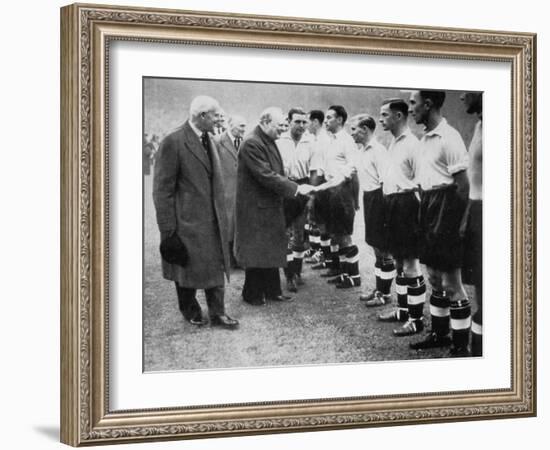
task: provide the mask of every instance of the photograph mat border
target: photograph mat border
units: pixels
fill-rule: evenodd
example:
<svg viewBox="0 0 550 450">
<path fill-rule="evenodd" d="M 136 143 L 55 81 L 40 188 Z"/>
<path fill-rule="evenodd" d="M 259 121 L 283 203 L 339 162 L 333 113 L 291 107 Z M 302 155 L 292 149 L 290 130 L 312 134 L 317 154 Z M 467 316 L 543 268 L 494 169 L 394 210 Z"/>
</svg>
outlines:
<svg viewBox="0 0 550 450">
<path fill-rule="evenodd" d="M 534 415 L 536 410 L 535 311 L 535 138 L 535 34 L 506 33 L 395 26 L 207 13 L 73 5 L 62 9 L 62 271 L 62 441 L 74 445 L 175 437 L 182 438 L 284 431 L 301 431 L 328 428 Z M 168 35 L 184 35 L 218 43 L 225 39 L 239 46 L 315 48 L 315 38 L 334 50 L 343 50 L 346 44 L 353 50 L 393 55 L 399 42 L 401 50 L 395 56 L 419 54 L 487 59 L 496 53 L 513 65 L 513 208 L 513 353 L 514 367 L 513 386 L 509 393 L 402 399 L 391 407 L 385 402 L 319 402 L 314 405 L 246 408 L 232 408 L 186 413 L 176 410 L 110 414 L 106 403 L 105 294 L 107 276 L 105 272 L 105 168 L 103 112 L 105 87 L 103 51 L 107 36 L 129 34 L 136 38 L 154 35 L 154 29 L 161 35 L 155 38 L 169 40 Z"/>
<path fill-rule="evenodd" d="M 111 341 L 111 408 L 124 410 L 162 406 L 250 403 L 261 397 L 263 403 L 296 399 L 371 398 L 375 396 L 486 390 L 510 386 L 511 299 L 510 282 L 492 284 L 492 298 L 507 300 L 503 309 L 501 300 L 486 303 L 484 358 L 386 361 L 373 363 L 284 366 L 283 370 L 262 367 L 219 370 L 217 380 L 212 371 L 162 372 L 139 376 L 139 347 L 131 344 L 143 340 L 138 331 L 142 318 L 127 314 L 141 293 L 137 286 L 132 286 L 133 274 L 140 270 L 137 251 L 130 255 L 125 249 L 134 247 L 141 237 L 132 235 L 131 230 L 142 218 L 141 211 L 131 211 L 127 201 L 141 181 L 141 167 L 132 150 L 140 147 L 140 136 L 133 131 L 141 124 L 140 103 L 132 94 L 141 83 L 142 60 L 148 61 L 157 73 L 178 73 L 188 75 L 195 72 L 189 66 L 199 66 L 199 72 L 239 76 L 242 71 L 259 79 L 273 76 L 270 69 L 296 63 L 292 74 L 277 74 L 283 79 L 296 79 L 294 73 L 300 73 L 300 80 L 341 78 L 338 72 L 344 73 L 351 89 L 363 82 L 365 71 L 372 73 L 368 78 L 378 84 L 402 81 L 401 73 L 413 64 L 412 58 L 394 60 L 382 56 L 317 54 L 298 60 L 289 52 L 272 51 L 251 69 L 258 52 L 251 55 L 247 49 L 234 49 L 228 58 L 223 48 L 174 46 L 164 52 L 161 45 L 142 46 L 132 43 L 112 46 L 110 51 L 117 63 L 111 67 L 111 86 L 117 94 L 110 100 L 115 107 L 112 117 L 114 130 L 109 139 L 116 176 L 111 187 L 112 204 L 115 214 L 112 219 L 113 228 L 122 230 L 113 236 L 111 254 L 117 256 L 111 262 L 114 287 L 111 292 L 111 304 L 117 305 L 109 317 L 118 325 Z M 488 148 L 510 149 L 510 154 L 491 152 L 485 156 L 485 165 L 493 168 L 486 179 L 487 192 L 486 225 L 494 230 L 484 242 L 494 251 L 491 274 L 503 274 L 511 281 L 511 245 L 499 246 L 499 239 L 511 243 L 509 232 L 501 223 L 510 223 L 511 196 L 501 195 L 503 186 L 510 184 L 511 144 L 509 132 L 496 133 L 501 124 L 511 124 L 509 63 L 482 63 L 472 69 L 465 62 L 433 59 L 406 76 L 416 82 L 437 83 L 436 87 L 461 86 L 468 90 L 477 86 L 486 90 L 484 127 Z M 203 392 L 180 392 L 176 387 L 181 384 L 195 385 L 199 381 L 211 387 Z M 271 375 L 279 382 L 270 384 L 269 393 L 262 392 L 256 380 L 269 380 Z M 433 382 L 424 382 L 422 367 L 430 364 Z M 405 379 L 394 376 L 395 363 L 410 375 Z M 341 70 L 329 74 L 318 66 L 330 66 L 340 63 Z M 434 80 L 427 78 L 432 70 L 441 75 Z M 467 70 L 461 77 L 452 77 L 453 72 Z M 487 277 L 488 283 L 495 283 L 497 276 Z M 238 58 L 243 69 L 233 68 Z M 377 383 L 364 383 L 364 379 L 377 379 Z M 335 381 L 346 379 L 344 384 Z M 477 371 L 482 376 L 472 376 Z"/>
</svg>

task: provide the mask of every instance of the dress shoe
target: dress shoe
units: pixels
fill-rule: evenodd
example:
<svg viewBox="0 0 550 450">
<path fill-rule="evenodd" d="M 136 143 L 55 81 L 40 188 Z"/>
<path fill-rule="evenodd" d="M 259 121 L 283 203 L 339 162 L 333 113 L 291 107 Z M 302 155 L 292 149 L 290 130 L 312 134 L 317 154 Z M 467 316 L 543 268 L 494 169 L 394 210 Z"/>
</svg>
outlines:
<svg viewBox="0 0 550 450">
<path fill-rule="evenodd" d="M 451 338 L 447 335 L 440 336 L 434 332 L 430 332 L 425 338 L 419 341 L 410 343 L 409 347 L 414 350 L 418 350 L 435 348 L 446 347 L 451 345 Z"/>
<path fill-rule="evenodd" d="M 390 311 L 386 313 L 379 314 L 377 318 L 379 320 L 377 321 L 388 322 L 403 322 L 407 320 L 407 316 L 408 315 L 403 312 L 402 312 L 397 308 L 395 308 Z"/>
<path fill-rule="evenodd" d="M 264 306 L 266 303 L 264 299 L 263 298 L 257 299 L 245 299 L 243 296 L 243 301 L 253 306 Z"/>
<path fill-rule="evenodd" d="M 286 287 L 289 292 L 293 292 L 294 293 L 298 292 L 298 290 L 295 276 L 293 276 L 289 278 L 288 277 Z"/>
<path fill-rule="evenodd" d="M 217 326 L 230 330 L 238 329 L 239 323 L 237 320 L 233 319 L 226 315 L 222 315 L 218 316 L 213 316 L 210 318 L 211 326 Z"/>
<path fill-rule="evenodd" d="M 393 330 L 393 334 L 398 337 L 409 336 L 416 334 L 424 330 L 424 326 L 421 319 L 412 320 L 414 319 L 410 319 L 401 327 Z"/>
<path fill-rule="evenodd" d="M 278 295 L 278 296 L 271 297 L 267 297 L 266 299 L 267 301 L 280 302 L 288 302 L 293 301 L 293 298 L 289 296 L 282 295 Z"/>
<path fill-rule="evenodd" d="M 201 316 L 203 315 L 198 315 L 186 320 L 189 322 L 189 323 L 195 326 L 202 326 L 206 324 L 208 322 Z"/>
</svg>

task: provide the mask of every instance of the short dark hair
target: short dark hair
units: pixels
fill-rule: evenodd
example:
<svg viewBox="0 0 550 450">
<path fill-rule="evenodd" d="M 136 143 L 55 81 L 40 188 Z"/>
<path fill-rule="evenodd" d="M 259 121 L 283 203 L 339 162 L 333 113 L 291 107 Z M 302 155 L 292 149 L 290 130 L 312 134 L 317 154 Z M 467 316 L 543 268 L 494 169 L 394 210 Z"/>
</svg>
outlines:
<svg viewBox="0 0 550 450">
<path fill-rule="evenodd" d="M 376 128 L 376 122 L 373 117 L 367 114 L 360 114 L 358 115 L 353 117 L 352 119 L 352 123 L 355 121 L 360 128 L 367 127 L 373 133 Z"/>
<path fill-rule="evenodd" d="M 324 112 L 320 110 L 311 110 L 309 113 L 309 120 L 311 121 L 316 119 L 317 120 L 322 124 L 324 122 L 325 116 Z"/>
<path fill-rule="evenodd" d="M 426 90 L 420 90 L 419 93 L 421 97 L 425 100 L 430 99 L 436 109 L 437 107 L 438 109 L 442 107 L 445 100 L 446 95 L 444 91 Z"/>
<path fill-rule="evenodd" d="M 333 105 L 328 108 L 329 110 L 333 110 L 336 114 L 337 117 L 341 117 L 342 119 L 342 125 L 346 122 L 348 115 L 344 107 L 340 105 Z"/>
<path fill-rule="evenodd" d="M 288 113 L 288 118 L 289 122 L 292 121 L 292 118 L 294 114 L 299 114 L 304 115 L 308 114 L 300 107 L 294 107 L 290 109 Z"/>
<path fill-rule="evenodd" d="M 404 100 L 400 98 L 391 98 L 383 101 L 383 105 L 388 105 L 390 110 L 394 112 L 398 112 L 402 113 L 405 118 L 408 117 L 409 107 L 405 100 Z"/>
</svg>

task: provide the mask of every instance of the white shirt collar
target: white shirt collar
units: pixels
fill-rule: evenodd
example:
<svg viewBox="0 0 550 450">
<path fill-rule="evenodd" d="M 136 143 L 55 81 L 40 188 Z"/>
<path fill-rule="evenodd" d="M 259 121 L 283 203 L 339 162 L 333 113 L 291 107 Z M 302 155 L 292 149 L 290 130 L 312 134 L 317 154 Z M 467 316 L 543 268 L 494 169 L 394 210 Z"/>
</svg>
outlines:
<svg viewBox="0 0 550 450">
<path fill-rule="evenodd" d="M 203 132 L 198 129 L 192 122 L 191 119 L 189 122 L 190 126 L 195 133 L 196 133 L 199 138 L 202 138 Z"/>
<path fill-rule="evenodd" d="M 447 121 L 444 117 L 442 119 L 438 125 L 432 130 L 428 132 L 426 132 L 425 136 L 433 136 L 435 135 L 442 136 L 443 132 L 443 128 L 447 126 Z"/>
<path fill-rule="evenodd" d="M 304 132 L 301 137 L 297 144 L 307 143 L 311 140 L 311 136 L 308 132 Z M 290 133 L 291 132 L 284 132 L 279 138 L 279 139 L 284 140 L 289 140 L 293 142 L 295 142 L 294 141 Z"/>
<path fill-rule="evenodd" d="M 400 135 L 394 138 L 395 142 L 396 142 L 404 138 L 412 133 L 409 127 L 406 127 Z"/>
<path fill-rule="evenodd" d="M 369 142 L 364 146 L 364 149 L 365 151 L 369 149 L 370 148 L 374 148 L 378 143 L 377 138 L 373 136 Z"/>
<path fill-rule="evenodd" d="M 344 133 L 345 133 L 344 127 L 343 126 L 340 130 L 335 133 L 334 134 L 335 137 L 337 137 L 343 134 Z"/>
</svg>

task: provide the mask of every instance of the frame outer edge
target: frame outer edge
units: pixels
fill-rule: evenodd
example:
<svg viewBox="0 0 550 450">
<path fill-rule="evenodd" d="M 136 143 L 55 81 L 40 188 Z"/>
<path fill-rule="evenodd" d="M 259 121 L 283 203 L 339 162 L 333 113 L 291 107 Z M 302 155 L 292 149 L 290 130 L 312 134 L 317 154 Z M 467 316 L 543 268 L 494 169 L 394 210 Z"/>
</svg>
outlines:
<svg viewBox="0 0 550 450">
<path fill-rule="evenodd" d="M 530 37 L 531 53 L 532 54 L 530 71 L 531 77 L 530 81 L 531 93 L 531 114 L 530 121 L 531 128 L 529 136 L 531 143 L 530 177 L 531 199 L 531 227 L 529 231 L 531 239 L 531 250 L 532 254 L 531 259 L 531 278 L 530 282 L 531 292 L 531 339 L 532 350 L 531 371 L 532 394 L 531 403 L 531 408 L 532 416 L 536 418 L 538 409 L 537 394 L 538 381 L 537 368 L 537 39 L 538 35 L 533 33 Z"/>
<path fill-rule="evenodd" d="M 92 64 L 95 43 L 89 20 L 108 21 L 111 13 L 122 14 L 122 21 L 132 23 L 135 19 L 133 13 L 150 11 L 165 14 L 187 14 L 202 19 L 187 26 L 214 30 L 217 26 L 207 20 L 229 17 L 244 22 L 266 20 L 260 31 L 268 33 L 288 32 L 274 21 L 301 21 L 294 25 L 327 24 L 332 37 L 353 37 L 351 28 L 368 24 L 354 23 L 337 28 L 338 23 L 323 20 L 284 18 L 217 13 L 147 9 L 101 5 L 75 4 L 61 8 L 61 307 L 61 441 L 72 446 L 107 444 L 147 440 L 188 439 L 207 437 L 274 433 L 421 423 L 428 423 L 504 417 L 534 416 L 536 412 L 536 268 L 536 158 L 535 148 L 536 124 L 536 35 L 524 33 L 505 34 L 487 42 L 519 52 L 515 59 L 516 93 L 521 99 L 514 146 L 523 150 L 517 158 L 520 174 L 515 185 L 519 190 L 518 235 L 513 237 L 520 250 L 518 265 L 522 272 L 531 270 L 530 279 L 520 275 L 521 285 L 530 288 L 525 292 L 518 286 L 518 294 L 528 293 L 530 310 L 525 308 L 525 300 L 518 304 L 519 339 L 512 351 L 516 352 L 516 382 L 520 384 L 514 401 L 520 403 L 518 411 L 503 410 L 499 412 L 484 404 L 474 416 L 463 415 L 414 418 L 405 411 L 402 417 L 393 413 L 372 423 L 339 412 L 327 417 L 327 422 L 317 422 L 318 417 L 299 418 L 282 416 L 279 421 L 270 417 L 257 420 L 239 419 L 236 423 L 211 421 L 187 424 L 164 424 L 127 427 L 113 425 L 102 430 L 101 422 L 107 412 L 97 398 L 106 394 L 98 377 L 104 367 L 96 361 L 104 353 L 96 351 L 98 343 L 106 337 L 98 330 L 97 317 L 103 317 L 104 310 L 95 303 L 102 286 L 93 280 L 102 274 L 93 266 L 99 255 L 94 243 L 100 234 L 101 215 L 97 216 L 98 198 L 96 170 L 102 170 L 102 160 L 97 158 L 98 105 L 95 81 L 97 67 Z M 445 29 L 394 25 L 400 29 L 418 30 L 420 39 L 407 35 L 383 35 L 389 39 L 428 43 L 432 33 L 450 43 Z M 95 12 L 108 13 L 95 17 L 86 15 L 86 7 Z M 533 352 L 526 362 L 524 351 L 530 345 Z M 154 22 L 154 18 L 147 17 L 147 26 Z M 244 24 L 239 23 L 232 28 L 240 30 Z M 370 25 L 389 28 L 392 24 Z M 525 238 L 533 245 L 527 249 Z M 336 421 L 340 416 L 350 421 Z M 297 33 L 310 33 L 298 28 Z M 529 199 L 523 189 L 533 195 Z M 501 32 L 489 32 L 489 37 Z"/>
<path fill-rule="evenodd" d="M 79 414 L 79 319 L 78 258 L 79 250 L 78 225 L 79 205 L 78 199 L 79 185 L 79 169 L 78 124 L 79 110 L 78 91 L 79 87 L 78 80 L 79 69 L 78 58 L 78 31 L 77 8 L 73 5 L 60 8 L 61 34 L 60 38 L 61 108 L 60 112 L 61 174 L 60 184 L 61 194 L 60 216 L 61 268 L 60 274 L 61 304 L 60 364 L 61 378 L 60 392 L 61 396 L 60 425 L 60 442 L 76 447 L 80 442 L 78 418 Z"/>
</svg>

